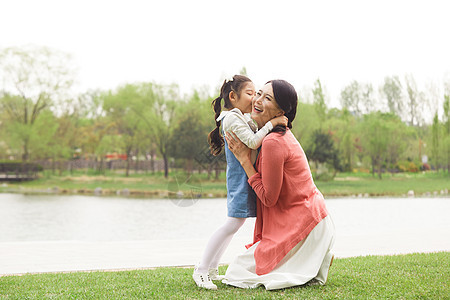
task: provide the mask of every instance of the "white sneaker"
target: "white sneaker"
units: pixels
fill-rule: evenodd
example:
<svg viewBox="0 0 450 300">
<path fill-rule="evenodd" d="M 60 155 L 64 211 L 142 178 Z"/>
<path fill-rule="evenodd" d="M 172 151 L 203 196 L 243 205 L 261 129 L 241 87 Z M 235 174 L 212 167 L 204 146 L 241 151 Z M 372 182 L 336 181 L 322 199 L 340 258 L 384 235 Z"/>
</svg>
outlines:
<svg viewBox="0 0 450 300">
<path fill-rule="evenodd" d="M 211 280 L 209 273 L 202 273 L 198 272 L 197 267 L 194 270 L 192 277 L 197 285 L 199 287 L 212 290 L 217 290 L 217 287 Z"/>
<path fill-rule="evenodd" d="M 226 277 L 223 275 L 219 275 L 219 273 L 218 268 L 212 268 L 208 270 L 209 275 L 212 281 L 213 280 L 222 280 Z"/>
</svg>

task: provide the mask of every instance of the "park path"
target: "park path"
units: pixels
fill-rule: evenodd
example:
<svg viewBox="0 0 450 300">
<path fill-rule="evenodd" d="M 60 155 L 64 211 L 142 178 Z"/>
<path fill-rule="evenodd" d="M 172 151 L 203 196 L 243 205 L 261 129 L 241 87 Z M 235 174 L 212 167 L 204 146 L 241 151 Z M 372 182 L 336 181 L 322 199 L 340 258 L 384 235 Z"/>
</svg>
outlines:
<svg viewBox="0 0 450 300">
<path fill-rule="evenodd" d="M 28 242 L 6 242 L 0 243 L 0 276 L 30 273 L 82 271 L 136 269 L 142 269 L 169 266 L 192 266 L 198 261 L 207 241 L 206 238 L 198 240 L 168 240 L 99 242 L 91 241 L 50 241 Z M 409 229 L 405 228 L 394 229 L 383 228 L 366 232 L 346 230 L 339 230 L 340 218 L 336 218 L 337 237 L 334 249 L 337 258 L 367 255 L 386 255 L 419 252 L 450 251 L 450 226 L 444 226 L 431 230 L 426 225 Z M 244 246 L 247 242 L 253 227 L 254 221 L 245 223 L 233 240 L 223 257 L 222 264 L 230 263 L 235 255 L 245 250 Z"/>
</svg>

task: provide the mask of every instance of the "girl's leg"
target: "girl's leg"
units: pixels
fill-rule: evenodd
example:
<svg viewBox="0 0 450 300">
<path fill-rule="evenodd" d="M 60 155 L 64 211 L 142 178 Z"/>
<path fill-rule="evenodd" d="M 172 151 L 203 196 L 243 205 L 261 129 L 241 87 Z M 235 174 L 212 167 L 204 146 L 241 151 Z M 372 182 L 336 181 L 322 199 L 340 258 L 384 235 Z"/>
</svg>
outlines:
<svg viewBox="0 0 450 300">
<path fill-rule="evenodd" d="M 200 263 L 198 266 L 198 272 L 207 272 L 211 268 L 216 268 L 222 255 L 225 251 L 232 239 L 234 235 L 245 222 L 246 218 L 240 218 L 228 217 L 227 221 L 212 235 L 207 245 Z"/>
</svg>

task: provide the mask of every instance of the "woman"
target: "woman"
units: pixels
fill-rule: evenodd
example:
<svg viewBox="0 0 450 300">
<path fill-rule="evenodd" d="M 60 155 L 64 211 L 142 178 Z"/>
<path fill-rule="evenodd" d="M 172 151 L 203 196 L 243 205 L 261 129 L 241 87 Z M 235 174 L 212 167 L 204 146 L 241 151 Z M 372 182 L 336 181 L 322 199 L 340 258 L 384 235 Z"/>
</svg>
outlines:
<svg viewBox="0 0 450 300">
<path fill-rule="evenodd" d="M 238 256 L 228 268 L 223 283 L 243 288 L 254 288 L 262 284 L 267 289 L 280 289 L 309 283 L 322 285 L 326 282 L 329 268 L 334 257 L 331 251 L 334 239 L 334 225 L 326 209 L 323 196 L 315 186 L 304 151 L 290 130 L 297 111 L 297 94 L 293 86 L 283 80 L 274 80 L 268 82 L 258 93 L 253 102 L 252 117 L 260 127 L 281 112 L 289 119 L 287 127 L 277 126 L 263 141 L 255 169 L 250 158 L 251 151 L 231 132 L 227 133 L 226 139 L 229 147 L 241 164 L 249 178 L 248 181 L 258 197 L 257 204 L 257 215 L 253 243 L 244 254 Z"/>
</svg>

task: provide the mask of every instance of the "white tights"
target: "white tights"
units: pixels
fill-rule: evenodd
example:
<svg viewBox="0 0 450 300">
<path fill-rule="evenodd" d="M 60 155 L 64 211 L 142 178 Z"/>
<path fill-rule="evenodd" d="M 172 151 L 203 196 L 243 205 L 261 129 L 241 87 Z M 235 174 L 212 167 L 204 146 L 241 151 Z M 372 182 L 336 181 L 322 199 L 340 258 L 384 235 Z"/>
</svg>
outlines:
<svg viewBox="0 0 450 300">
<path fill-rule="evenodd" d="M 226 221 L 211 237 L 207 245 L 199 265 L 198 266 L 198 272 L 207 272 L 211 268 L 217 268 L 220 260 L 223 254 L 227 248 L 232 239 L 234 235 L 245 222 L 246 218 L 240 218 L 228 217 Z"/>
</svg>

